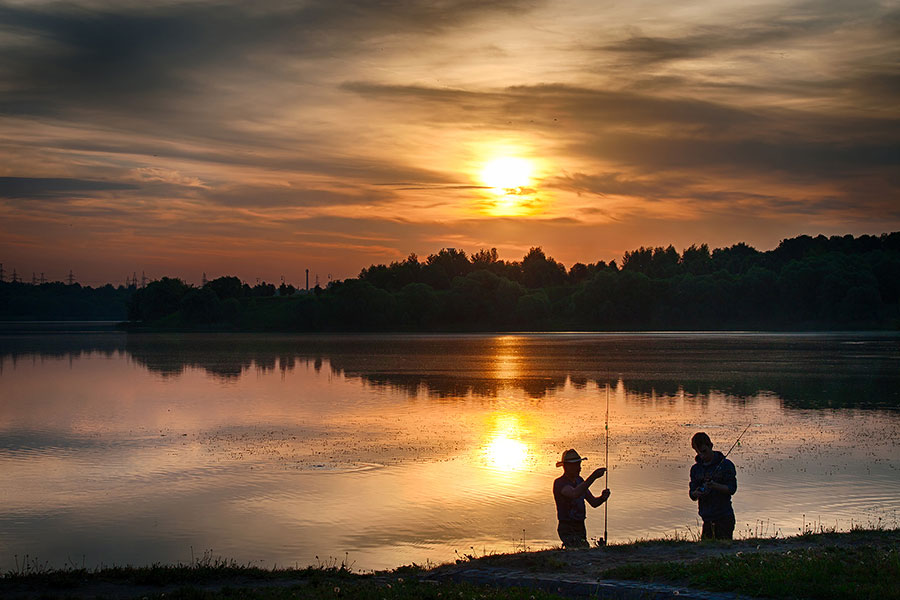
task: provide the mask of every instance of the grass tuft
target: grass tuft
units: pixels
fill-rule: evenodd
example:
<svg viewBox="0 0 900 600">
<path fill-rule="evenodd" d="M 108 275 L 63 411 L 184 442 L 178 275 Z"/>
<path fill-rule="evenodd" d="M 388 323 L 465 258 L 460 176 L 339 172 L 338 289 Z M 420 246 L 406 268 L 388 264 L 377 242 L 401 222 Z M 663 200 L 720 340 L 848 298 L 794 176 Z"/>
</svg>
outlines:
<svg viewBox="0 0 900 600">
<path fill-rule="evenodd" d="M 740 553 L 716 557 L 689 563 L 672 562 L 623 566 L 603 571 L 605 578 L 667 582 L 716 591 L 722 591 L 775 598 L 858 599 L 900 599 L 900 556 L 896 547 L 864 546 L 830 546 L 789 551 L 783 553 L 762 552 Z"/>
</svg>

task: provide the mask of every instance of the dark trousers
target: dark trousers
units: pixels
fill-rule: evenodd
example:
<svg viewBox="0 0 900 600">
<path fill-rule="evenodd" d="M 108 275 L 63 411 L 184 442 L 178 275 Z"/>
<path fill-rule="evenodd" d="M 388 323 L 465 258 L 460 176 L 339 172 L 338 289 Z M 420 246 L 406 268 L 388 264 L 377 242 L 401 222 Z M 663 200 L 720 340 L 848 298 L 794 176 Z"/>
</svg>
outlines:
<svg viewBox="0 0 900 600">
<path fill-rule="evenodd" d="M 731 540 L 733 537 L 733 533 L 735 526 L 735 517 L 734 514 L 716 519 L 704 519 L 702 528 L 701 539 L 722 539 Z"/>
<path fill-rule="evenodd" d="M 570 521 L 560 521 L 557 530 L 559 537 L 563 544 L 564 548 L 588 548 L 589 544 L 587 540 L 586 530 L 584 521 Z"/>
</svg>

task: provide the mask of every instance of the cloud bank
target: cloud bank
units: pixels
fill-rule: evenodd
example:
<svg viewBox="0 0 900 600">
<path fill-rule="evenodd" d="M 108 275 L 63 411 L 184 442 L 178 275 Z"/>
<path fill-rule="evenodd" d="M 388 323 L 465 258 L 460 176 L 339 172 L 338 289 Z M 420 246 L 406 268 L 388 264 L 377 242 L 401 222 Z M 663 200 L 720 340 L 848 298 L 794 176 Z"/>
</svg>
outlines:
<svg viewBox="0 0 900 600">
<path fill-rule="evenodd" d="M 259 6 L 235 2 L 136 3 L 86 0 L 75 2 L 0 3 L 0 251 L 6 264 L 53 273 L 77 269 L 87 281 L 118 281 L 135 269 L 197 281 L 202 272 L 274 280 L 286 273 L 296 280 L 306 267 L 343 278 L 370 264 L 448 247 L 497 247 L 504 258 L 517 260 L 534 244 L 566 263 L 610 260 L 639 245 L 748 242 L 766 248 L 799 233 L 876 233 L 900 228 L 900 8 L 894 2 L 696 2 L 676 7 L 664 2 L 588 3 L 564 0 L 448 1 L 274 2 Z M 505 153 L 532 159 L 537 171 L 518 216 L 499 214 L 478 173 L 485 163 Z"/>
</svg>

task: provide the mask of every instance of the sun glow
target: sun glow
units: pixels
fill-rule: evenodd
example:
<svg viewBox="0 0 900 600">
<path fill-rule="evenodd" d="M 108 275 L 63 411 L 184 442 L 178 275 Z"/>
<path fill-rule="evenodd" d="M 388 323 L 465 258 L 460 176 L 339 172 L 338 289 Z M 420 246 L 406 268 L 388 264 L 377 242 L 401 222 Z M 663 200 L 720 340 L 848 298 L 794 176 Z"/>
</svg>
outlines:
<svg viewBox="0 0 900 600">
<path fill-rule="evenodd" d="M 535 163 L 531 160 L 514 156 L 515 155 L 502 155 L 484 163 L 480 175 L 480 179 L 489 192 L 483 199 L 485 212 L 490 215 L 506 217 L 530 215 L 536 211 L 537 199 L 534 181 Z"/>
<path fill-rule="evenodd" d="M 497 195 L 520 194 L 530 186 L 533 170 L 533 166 L 531 162 L 525 159 L 514 157 L 501 157 L 489 161 L 484 167 L 481 173 L 481 178 L 485 185 L 492 189 Z"/>
</svg>

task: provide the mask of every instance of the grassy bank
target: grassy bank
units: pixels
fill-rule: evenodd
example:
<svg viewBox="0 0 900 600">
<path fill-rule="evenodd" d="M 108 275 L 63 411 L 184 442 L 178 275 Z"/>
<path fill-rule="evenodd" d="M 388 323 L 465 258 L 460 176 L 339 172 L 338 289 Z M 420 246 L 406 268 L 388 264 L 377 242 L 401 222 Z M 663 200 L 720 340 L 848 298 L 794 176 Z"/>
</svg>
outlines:
<svg viewBox="0 0 900 600">
<path fill-rule="evenodd" d="M 540 591 L 520 588 L 497 589 L 493 587 L 451 583 L 434 584 L 420 581 L 418 576 L 425 571 L 417 566 L 402 567 L 390 572 L 362 574 L 352 572 L 343 565 L 335 566 L 322 565 L 300 569 L 279 568 L 267 569 L 241 565 L 227 561 L 208 561 L 190 565 L 102 568 L 94 570 L 72 568 L 66 569 L 46 569 L 33 563 L 23 563 L 17 570 L 0 577 L 0 599 L 30 598 L 55 599 L 90 599 L 95 600 L 133 598 L 143 600 L 282 600 L 302 598 L 312 600 L 358 599 L 363 600 L 443 600 L 462 598 L 477 600 L 558 600 L 559 596 Z"/>
<path fill-rule="evenodd" d="M 727 542 L 692 542 L 681 540 L 648 540 L 575 551 L 551 550 L 469 558 L 428 570 L 413 565 L 386 572 L 361 574 L 352 572 L 343 564 L 327 564 L 301 569 L 265 569 L 206 559 L 191 565 L 105 568 L 96 570 L 43 568 L 33 561 L 17 563 L 17 570 L 0 577 L 0 598 L 80 598 L 201 599 L 205 600 L 310 598 L 314 600 L 346 598 L 394 600 L 465 598 L 475 600 L 513 599 L 542 600 L 560 597 L 533 589 L 487 587 L 445 582 L 446 574 L 473 568 L 501 573 L 521 572 L 586 580 L 614 579 L 651 582 L 765 598 L 835 599 L 840 598 L 900 599 L 900 529 L 874 529 L 799 535 L 795 537 L 750 539 Z"/>
<path fill-rule="evenodd" d="M 862 599 L 900 599 L 900 555 L 895 541 L 892 545 L 870 545 L 854 546 L 838 545 L 789 550 L 782 553 L 766 552 L 737 552 L 693 562 L 668 562 L 628 565 L 606 570 L 603 576 L 610 578 L 670 583 L 695 588 L 736 593 L 767 598 Z"/>
<path fill-rule="evenodd" d="M 731 541 L 688 541 L 683 539 L 645 540 L 573 552 L 556 550 L 484 557 L 478 563 L 533 572 L 552 572 L 567 576 L 641 581 L 767 598 L 835 599 L 842 598 L 900 599 L 900 529 L 877 528 L 837 533 L 832 531 L 809 532 L 789 538 L 778 537 L 756 538 Z"/>
</svg>

